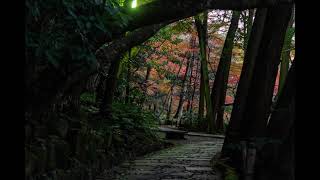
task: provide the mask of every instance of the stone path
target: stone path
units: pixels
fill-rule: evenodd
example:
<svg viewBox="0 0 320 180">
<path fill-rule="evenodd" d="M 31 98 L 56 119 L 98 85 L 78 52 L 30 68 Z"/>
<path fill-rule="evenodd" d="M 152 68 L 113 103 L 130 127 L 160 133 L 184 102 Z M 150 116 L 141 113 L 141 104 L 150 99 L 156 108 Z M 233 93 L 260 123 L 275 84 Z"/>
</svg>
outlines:
<svg viewBox="0 0 320 180">
<path fill-rule="evenodd" d="M 107 179 L 126 180 L 186 180 L 184 179 L 193 180 L 220 180 L 220 175 L 212 170 L 210 163 L 211 158 L 218 152 L 221 150 L 223 139 L 217 138 L 205 138 L 197 137 L 196 139 L 188 136 L 186 142 L 168 149 L 165 149 L 139 158 L 131 162 L 126 162 L 114 169 L 111 175 L 109 173 L 109 178 L 102 178 L 97 180 Z"/>
</svg>

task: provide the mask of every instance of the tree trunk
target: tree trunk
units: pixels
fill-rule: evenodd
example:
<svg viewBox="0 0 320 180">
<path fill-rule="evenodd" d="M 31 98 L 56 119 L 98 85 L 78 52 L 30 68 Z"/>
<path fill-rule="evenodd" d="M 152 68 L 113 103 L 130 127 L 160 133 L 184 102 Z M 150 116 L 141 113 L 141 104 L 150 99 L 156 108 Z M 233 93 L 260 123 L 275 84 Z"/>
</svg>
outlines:
<svg viewBox="0 0 320 180">
<path fill-rule="evenodd" d="M 200 47 L 200 53 L 201 67 L 203 80 L 203 84 L 204 94 L 206 105 L 207 116 L 206 116 L 208 124 L 208 132 L 210 133 L 214 133 L 216 129 L 215 126 L 212 114 L 212 105 L 210 97 L 210 91 L 208 74 L 207 59 L 207 55 L 206 51 L 207 45 L 207 21 L 208 13 L 207 11 L 203 14 L 204 16 L 202 21 L 201 21 L 199 16 L 195 16 L 195 22 L 198 34 L 199 43 Z"/>
<path fill-rule="evenodd" d="M 166 117 L 167 123 L 165 124 L 167 124 L 171 123 L 172 126 L 171 116 L 172 104 L 172 95 L 170 95 L 168 105 L 168 109 Z"/>
<path fill-rule="evenodd" d="M 291 41 L 294 34 L 293 24 L 294 20 L 294 11 L 293 9 L 292 14 L 288 27 L 288 28 L 286 32 L 286 36 L 282 50 L 280 68 L 280 75 L 279 82 L 278 93 L 279 95 L 281 91 L 285 82 L 286 77 L 288 73 L 289 67 L 289 63 L 291 59 L 290 57 Z"/>
<path fill-rule="evenodd" d="M 105 75 L 101 72 L 99 72 L 99 77 L 98 81 L 99 81 L 96 89 L 96 93 L 95 102 L 97 106 L 99 106 L 103 98 L 104 92 L 104 90 L 106 79 Z"/>
<path fill-rule="evenodd" d="M 147 98 L 148 82 L 149 76 L 150 78 L 151 66 L 148 65 L 147 68 L 145 79 L 143 85 L 143 93 L 144 99 L 142 103 L 143 104 L 145 103 L 145 99 Z"/>
<path fill-rule="evenodd" d="M 175 115 L 174 118 L 178 118 L 177 119 L 178 124 L 180 124 L 180 120 L 182 115 L 184 101 L 184 97 L 186 93 L 187 89 L 187 78 L 191 75 L 189 75 L 190 73 L 189 72 L 192 61 L 193 63 L 193 58 L 188 58 L 187 63 L 186 70 L 182 81 L 182 85 L 180 94 L 178 107 Z"/>
<path fill-rule="evenodd" d="M 263 154 L 262 160 L 263 160 L 259 168 L 259 175 L 258 173 L 259 180 L 270 179 L 281 180 L 279 179 L 294 180 L 294 149 L 293 134 L 295 114 L 295 92 L 296 94 L 295 71 L 295 60 L 293 63 L 290 69 L 284 85 L 282 93 L 280 94 L 270 118 L 267 129 L 267 135 L 268 141 L 262 150 Z"/>
<path fill-rule="evenodd" d="M 247 93 L 245 109 L 242 113 L 237 115 L 241 116 L 241 121 L 240 133 L 236 131 L 231 131 L 233 137 L 232 141 L 237 144 L 234 137 L 241 138 L 255 142 L 265 136 L 268 118 L 272 101 L 272 96 L 277 72 L 277 68 L 280 58 L 281 50 L 283 43 L 286 30 L 292 9 L 292 5 L 280 5 L 268 9 L 264 25 L 263 35 L 259 47 L 258 53 L 255 59 L 257 59 L 254 66 L 252 79 Z M 237 153 L 233 152 L 233 156 L 232 160 L 238 164 L 232 164 L 238 168 L 241 163 L 241 159 L 239 163 L 239 158 L 235 157 Z M 250 50 L 250 42 L 248 45 L 248 50 Z M 230 136 L 229 138 L 229 142 L 227 142 L 230 146 Z M 230 135 L 230 131 L 226 136 Z"/>
<path fill-rule="evenodd" d="M 254 9 L 250 9 L 249 11 L 249 15 L 247 21 L 245 22 L 246 24 L 246 30 L 244 38 L 244 50 L 245 52 L 248 45 L 249 37 L 251 32 L 253 20 L 254 14 Z"/>
<path fill-rule="evenodd" d="M 131 62 L 131 48 L 128 52 L 128 62 L 127 67 L 128 65 L 127 70 L 127 79 L 125 98 L 125 103 L 127 104 L 129 103 L 130 89 L 130 82 L 131 76 L 130 78 L 131 74 L 130 70 L 131 64 L 130 66 Z"/>
<path fill-rule="evenodd" d="M 242 69 L 240 78 L 234 102 L 231 116 L 229 124 L 227 128 L 226 135 L 222 149 L 222 157 L 226 157 L 230 158 L 229 164 L 238 169 L 238 170 L 242 168 L 242 160 L 243 162 L 241 151 L 234 150 L 240 143 L 240 132 L 242 125 L 243 117 L 242 117 L 246 103 L 246 99 L 248 92 L 249 87 L 253 74 L 253 70 L 256 59 L 258 53 L 258 49 L 262 38 L 267 11 L 266 7 L 263 9 L 259 9 L 257 10 L 251 33 L 250 34 L 247 48 L 245 53 L 244 62 Z"/>
<path fill-rule="evenodd" d="M 199 61 L 197 61 L 196 68 L 196 73 L 195 75 L 193 87 L 191 95 L 191 100 L 189 100 L 188 105 L 189 105 L 187 109 L 188 109 L 188 112 L 192 112 L 191 111 L 193 107 L 193 102 L 196 89 L 197 85 L 196 87 L 196 84 L 198 76 L 199 66 Z M 192 76 L 190 76 L 190 85 L 191 87 L 192 80 Z"/>
<path fill-rule="evenodd" d="M 204 117 L 204 111 L 205 101 L 204 96 L 205 98 L 204 89 L 204 82 L 202 73 L 201 62 L 200 65 L 200 90 L 199 88 L 200 93 L 198 94 L 200 94 L 199 101 L 198 119 L 199 121 L 203 119 Z M 200 58 L 199 61 L 201 61 Z"/>
<path fill-rule="evenodd" d="M 104 95 L 102 101 L 100 105 L 100 114 L 104 116 L 109 116 L 111 112 L 111 110 L 113 99 L 117 84 L 117 79 L 118 81 L 117 75 L 119 71 L 119 68 L 121 60 L 118 60 L 111 64 L 111 66 L 109 70 L 108 75 L 106 79 L 105 86 L 105 90 Z"/>
<path fill-rule="evenodd" d="M 190 74 L 187 84 L 187 98 L 188 96 L 187 105 L 186 111 L 189 112 L 191 105 L 191 99 L 193 94 L 192 90 L 193 92 L 192 83 L 193 72 L 194 66 L 195 54 L 193 50 L 195 46 L 195 42 L 196 40 L 194 36 L 191 36 L 190 43 L 190 47 L 192 50 L 191 52 L 192 56 L 191 54 L 192 62 L 190 64 Z"/>
<path fill-rule="evenodd" d="M 286 31 L 291 14 L 292 10 L 292 5 L 280 5 L 275 7 L 269 8 L 266 19 L 264 32 L 259 49 L 257 57 L 256 58 L 260 61 L 256 61 L 253 73 L 252 81 L 248 93 L 246 109 L 244 113 L 244 119 L 248 122 L 243 124 L 247 127 L 242 129 L 242 136 L 248 138 L 259 138 L 265 136 L 266 130 L 267 121 L 270 113 L 270 108 L 272 103 L 272 99 L 275 82 L 276 77 L 278 69 L 278 65 L 280 61 L 281 51 L 283 44 Z"/>
<path fill-rule="evenodd" d="M 226 38 L 222 52 L 217 71 L 215 77 L 214 83 L 212 88 L 211 97 L 213 109 L 212 112 L 216 124 L 217 130 L 217 131 L 222 132 L 224 127 L 223 124 L 223 112 L 224 114 L 223 108 L 225 101 L 226 92 L 228 81 L 229 71 L 231 63 L 232 58 L 233 40 L 234 42 L 235 33 L 237 29 L 240 16 L 240 12 L 236 11 L 234 11 L 232 15 L 232 17 L 229 29 Z"/>
<path fill-rule="evenodd" d="M 228 125 L 224 142 L 222 149 L 222 156 L 231 157 L 231 160 L 235 162 L 240 161 L 241 154 L 236 154 L 234 150 L 235 145 L 239 144 L 240 138 L 240 131 L 242 124 L 243 119 L 242 117 L 246 104 L 246 99 L 248 92 L 249 87 L 253 74 L 253 70 L 258 52 L 258 49 L 262 38 L 267 11 L 266 7 L 263 9 L 258 9 L 256 14 L 248 44 L 247 50 L 246 50 L 242 69 L 238 85 L 231 115 L 230 121 Z M 242 165 L 238 165 L 239 167 Z"/>
</svg>

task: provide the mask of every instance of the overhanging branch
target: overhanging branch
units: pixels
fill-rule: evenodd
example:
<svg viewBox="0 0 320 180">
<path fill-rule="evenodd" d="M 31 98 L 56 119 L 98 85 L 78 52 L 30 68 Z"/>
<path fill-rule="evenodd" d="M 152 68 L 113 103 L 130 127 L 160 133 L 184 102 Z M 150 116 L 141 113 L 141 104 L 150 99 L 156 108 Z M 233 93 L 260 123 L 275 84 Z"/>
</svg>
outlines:
<svg viewBox="0 0 320 180">
<path fill-rule="evenodd" d="M 122 28 L 120 27 L 111 27 L 113 34 L 120 34 L 127 31 L 131 31 L 141 27 L 153 24 L 156 24 L 167 21 L 174 20 L 176 21 L 182 19 L 196 15 L 204 11 L 209 9 L 232 10 L 243 10 L 257 8 L 264 8 L 284 3 L 293 3 L 293 0 L 159 0 L 151 2 L 133 9 L 129 9 L 127 13 L 131 18 L 128 21 L 128 25 Z"/>
</svg>

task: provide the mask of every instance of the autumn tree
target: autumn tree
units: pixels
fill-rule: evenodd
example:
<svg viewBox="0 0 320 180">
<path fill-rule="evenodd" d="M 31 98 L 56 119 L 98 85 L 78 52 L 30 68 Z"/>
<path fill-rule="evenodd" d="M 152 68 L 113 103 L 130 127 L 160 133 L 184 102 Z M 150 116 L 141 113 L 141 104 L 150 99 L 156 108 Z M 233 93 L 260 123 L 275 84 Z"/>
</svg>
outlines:
<svg viewBox="0 0 320 180">
<path fill-rule="evenodd" d="M 187 63 L 185 73 L 182 80 L 181 85 L 181 90 L 179 98 L 179 102 L 177 110 L 174 116 L 175 119 L 176 117 L 178 122 L 180 125 L 180 120 L 182 115 L 184 100 L 185 100 L 185 96 L 187 89 L 187 80 L 190 75 L 190 67 L 193 62 L 194 57 L 187 57 Z"/>
<path fill-rule="evenodd" d="M 213 107 L 213 112 L 212 112 L 216 125 L 218 131 L 222 132 L 224 127 L 223 126 L 223 120 L 224 108 L 226 93 L 227 86 L 229 74 L 229 71 L 232 58 L 232 52 L 235 33 L 237 29 L 240 15 L 240 12 L 234 11 L 232 14 L 231 22 L 230 25 L 226 38 L 220 58 L 218 69 L 216 73 L 214 82 L 211 93 L 211 97 L 213 104 L 212 109 Z"/>
</svg>

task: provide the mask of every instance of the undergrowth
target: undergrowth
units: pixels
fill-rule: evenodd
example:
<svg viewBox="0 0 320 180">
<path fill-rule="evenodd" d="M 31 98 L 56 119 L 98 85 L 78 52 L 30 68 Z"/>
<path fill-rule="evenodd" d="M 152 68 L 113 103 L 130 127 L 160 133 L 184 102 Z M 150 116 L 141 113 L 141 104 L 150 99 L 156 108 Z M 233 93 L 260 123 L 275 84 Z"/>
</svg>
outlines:
<svg viewBox="0 0 320 180">
<path fill-rule="evenodd" d="M 164 148 L 170 145 L 170 144 L 163 140 L 157 135 L 156 128 L 158 128 L 156 123 L 157 121 L 155 116 L 151 112 L 141 109 L 141 107 L 131 104 L 114 103 L 112 107 L 112 116 L 108 119 L 102 118 L 99 116 L 91 116 L 99 110 L 93 106 L 83 106 L 83 110 L 87 112 L 87 127 L 91 134 L 94 134 L 95 138 L 100 139 L 101 143 L 104 144 L 105 150 L 109 157 L 113 165 L 117 164 L 121 161 L 135 158 L 137 156 L 141 155 Z M 83 98 L 87 103 L 90 98 Z"/>
</svg>

